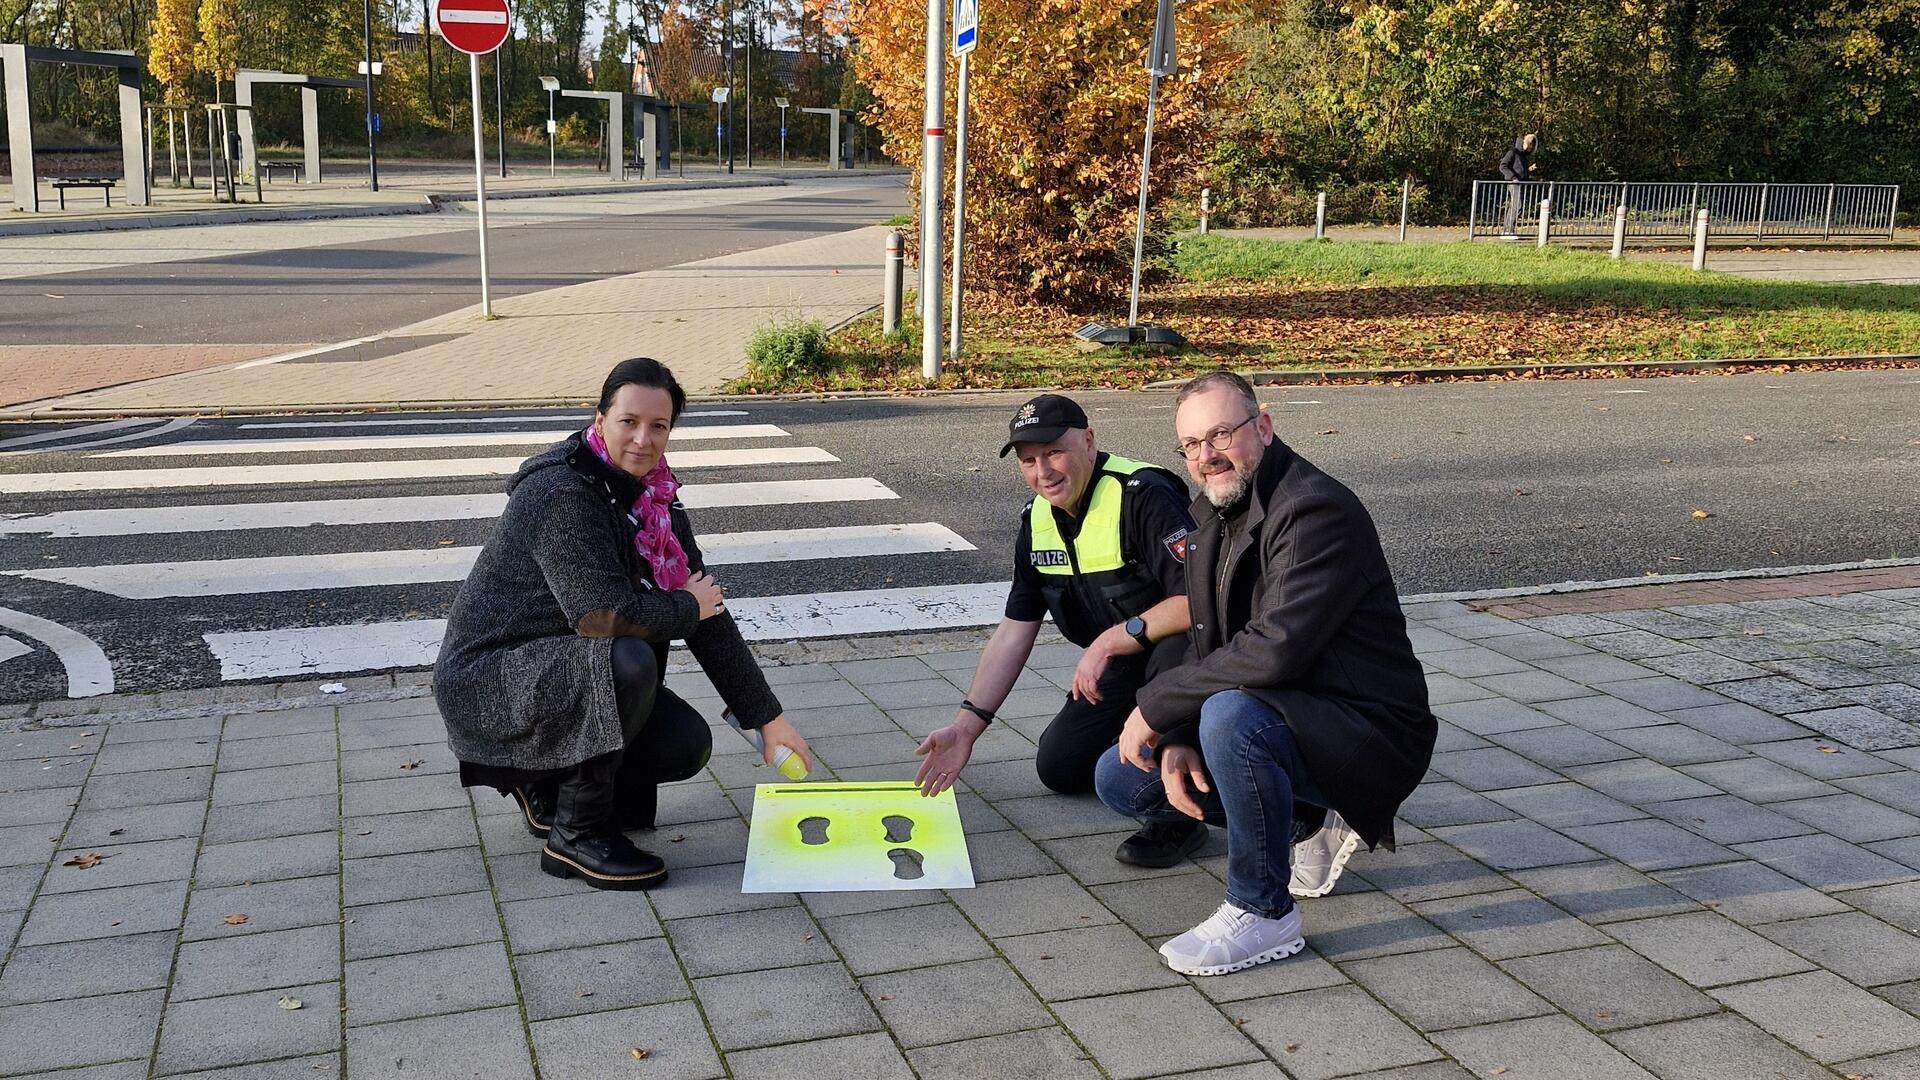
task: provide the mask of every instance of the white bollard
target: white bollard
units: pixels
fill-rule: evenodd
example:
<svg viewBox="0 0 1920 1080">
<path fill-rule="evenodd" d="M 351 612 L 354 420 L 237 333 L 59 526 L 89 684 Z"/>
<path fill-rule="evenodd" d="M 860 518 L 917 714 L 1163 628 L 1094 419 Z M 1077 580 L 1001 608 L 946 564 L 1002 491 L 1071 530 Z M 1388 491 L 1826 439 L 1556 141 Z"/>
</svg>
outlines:
<svg viewBox="0 0 1920 1080">
<path fill-rule="evenodd" d="M 1627 206 L 1623 203 L 1617 206 L 1612 235 L 1611 258 L 1618 260 L 1623 257 L 1627 217 Z"/>
<path fill-rule="evenodd" d="M 1200 197 L 1199 231 L 1202 235 L 1209 233 L 1209 220 L 1211 207 L 1210 194 L 1210 188 L 1203 188 Z"/>
<path fill-rule="evenodd" d="M 1410 203 L 1411 178 L 1403 178 L 1398 241 L 1404 243 L 1407 239 L 1408 223 Z"/>
<path fill-rule="evenodd" d="M 1705 271 L 1708 230 L 1708 209 L 1697 210 L 1694 237 L 1694 247 L 1692 263 L 1692 270 Z"/>
<path fill-rule="evenodd" d="M 898 331 L 901 319 L 904 266 L 904 237 L 897 229 L 887 234 L 885 242 L 885 263 L 883 287 L 883 334 L 892 335 Z"/>
<path fill-rule="evenodd" d="M 1551 200 L 1545 199 L 1540 202 L 1537 241 L 1537 247 L 1543 249 L 1548 246 L 1550 232 L 1551 210 Z"/>
<path fill-rule="evenodd" d="M 1314 239 L 1318 240 L 1325 239 L 1327 204 L 1327 194 L 1323 191 L 1318 194 L 1317 201 L 1316 222 Z"/>
</svg>

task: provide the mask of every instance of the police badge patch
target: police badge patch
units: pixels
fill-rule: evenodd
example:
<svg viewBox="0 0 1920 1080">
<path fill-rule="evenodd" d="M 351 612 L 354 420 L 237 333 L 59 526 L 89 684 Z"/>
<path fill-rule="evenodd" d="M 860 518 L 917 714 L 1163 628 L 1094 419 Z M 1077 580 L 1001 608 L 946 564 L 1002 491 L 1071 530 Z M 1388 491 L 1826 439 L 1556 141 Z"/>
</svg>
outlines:
<svg viewBox="0 0 1920 1080">
<path fill-rule="evenodd" d="M 1186 558 L 1188 530 L 1182 529 L 1163 538 L 1161 542 L 1178 562 L 1184 564 Z"/>
</svg>

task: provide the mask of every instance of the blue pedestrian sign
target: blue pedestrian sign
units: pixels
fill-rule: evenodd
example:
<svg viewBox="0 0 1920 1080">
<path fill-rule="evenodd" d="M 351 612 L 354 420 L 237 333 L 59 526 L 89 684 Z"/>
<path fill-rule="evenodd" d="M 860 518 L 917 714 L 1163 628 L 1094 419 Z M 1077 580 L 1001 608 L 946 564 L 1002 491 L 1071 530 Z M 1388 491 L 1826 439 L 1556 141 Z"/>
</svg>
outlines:
<svg viewBox="0 0 1920 1080">
<path fill-rule="evenodd" d="M 953 26 L 954 38 L 953 51 L 956 56 L 962 56 L 973 50 L 978 42 L 978 0 L 955 0 L 953 12 Z"/>
</svg>

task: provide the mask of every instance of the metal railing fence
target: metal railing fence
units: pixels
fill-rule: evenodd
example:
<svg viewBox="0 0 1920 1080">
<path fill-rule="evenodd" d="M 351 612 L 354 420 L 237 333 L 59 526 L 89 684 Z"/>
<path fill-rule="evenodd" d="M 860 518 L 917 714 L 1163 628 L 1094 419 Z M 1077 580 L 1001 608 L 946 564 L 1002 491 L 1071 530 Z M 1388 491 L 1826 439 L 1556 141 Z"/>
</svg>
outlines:
<svg viewBox="0 0 1920 1080">
<path fill-rule="evenodd" d="M 1697 210 L 1708 210 L 1710 234 L 1719 239 L 1893 237 L 1899 198 L 1898 185 L 1824 184 L 1476 180 L 1473 186 L 1469 220 L 1469 237 L 1537 236 L 1542 201 L 1549 203 L 1549 234 L 1560 238 L 1609 238 L 1612 234 L 1617 206 L 1627 206 L 1626 239 L 1684 239 L 1691 234 Z"/>
</svg>

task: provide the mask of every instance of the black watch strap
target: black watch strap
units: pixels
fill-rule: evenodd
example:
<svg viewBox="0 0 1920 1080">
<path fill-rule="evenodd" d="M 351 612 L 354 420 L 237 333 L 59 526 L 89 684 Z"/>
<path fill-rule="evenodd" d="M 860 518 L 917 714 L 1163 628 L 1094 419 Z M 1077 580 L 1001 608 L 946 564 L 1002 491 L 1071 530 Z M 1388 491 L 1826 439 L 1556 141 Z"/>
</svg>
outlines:
<svg viewBox="0 0 1920 1080">
<path fill-rule="evenodd" d="M 1123 631 L 1127 633 L 1146 651 L 1151 652 L 1154 647 L 1154 642 L 1148 635 L 1145 621 L 1139 617 L 1135 616 L 1127 620 L 1123 627 Z M 1137 632 L 1133 629 L 1137 622 L 1140 628 Z"/>
<path fill-rule="evenodd" d="M 972 713 L 989 725 L 995 720 L 995 713 L 974 704 L 969 700 L 963 699 L 960 708 Z"/>
</svg>

